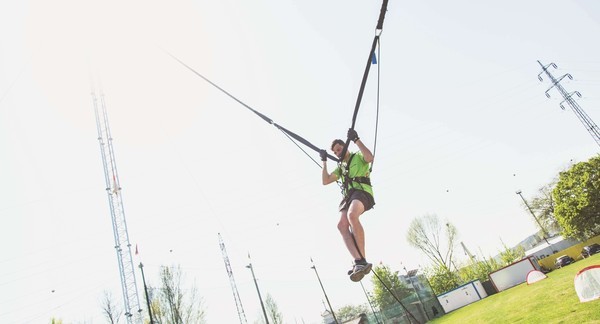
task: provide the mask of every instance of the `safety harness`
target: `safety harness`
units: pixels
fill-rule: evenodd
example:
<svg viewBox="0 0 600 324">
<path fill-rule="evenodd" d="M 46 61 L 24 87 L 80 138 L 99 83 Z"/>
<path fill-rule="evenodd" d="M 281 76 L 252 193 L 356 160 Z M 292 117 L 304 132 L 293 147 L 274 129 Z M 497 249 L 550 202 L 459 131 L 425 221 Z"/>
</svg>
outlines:
<svg viewBox="0 0 600 324">
<path fill-rule="evenodd" d="M 350 166 L 351 166 L 351 162 L 356 153 L 351 153 L 345 168 L 342 162 L 339 163 L 342 177 L 341 187 L 343 196 L 346 196 L 349 191 L 351 183 L 354 182 L 371 186 L 370 177 L 366 176 L 352 177 L 349 176 Z"/>
</svg>

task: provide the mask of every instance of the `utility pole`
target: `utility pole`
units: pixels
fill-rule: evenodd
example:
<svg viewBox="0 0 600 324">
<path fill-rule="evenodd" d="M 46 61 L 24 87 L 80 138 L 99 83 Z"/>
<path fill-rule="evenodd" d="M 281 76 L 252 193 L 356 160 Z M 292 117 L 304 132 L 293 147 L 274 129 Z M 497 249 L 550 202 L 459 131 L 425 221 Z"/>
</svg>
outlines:
<svg viewBox="0 0 600 324">
<path fill-rule="evenodd" d="M 545 92 L 545 95 L 550 99 L 549 91 L 554 87 L 557 89 L 564 99 L 560 104 L 561 109 L 565 110 L 563 103 L 566 102 L 571 108 L 593 138 L 600 147 L 600 129 L 583 110 L 573 98 L 573 94 L 581 98 L 581 94 L 577 91 L 569 93 L 566 91 L 560 82 L 566 77 L 572 80 L 573 78 L 570 74 L 566 74 L 557 79 L 547 70 L 551 66 L 557 70 L 557 66 L 554 62 L 544 66 L 538 59 L 538 62 L 543 71 L 538 76 L 539 81 L 543 81 L 541 74 L 544 73 L 548 76 L 552 84 Z"/>
<path fill-rule="evenodd" d="M 230 280 L 230 284 L 232 289 L 235 302 L 238 313 L 238 316 L 241 324 L 247 323 L 247 321 L 241 301 L 234 278 L 233 273 L 229 260 L 226 250 L 225 245 L 220 233 L 218 233 L 219 240 L 219 244 L 221 249 L 225 265 L 228 276 Z"/>
<path fill-rule="evenodd" d="M 259 299 L 263 313 L 265 320 L 266 324 L 269 324 L 268 318 L 264 305 L 260 292 L 255 275 L 253 269 L 251 261 L 250 262 L 250 263 L 245 267 L 250 269 L 252 274 L 253 279 L 256 287 Z M 250 259 L 250 254 L 248 254 L 248 255 L 249 261 Z"/>
<path fill-rule="evenodd" d="M 106 187 L 110 209 L 114 240 L 114 247 L 116 251 L 124 303 L 124 309 L 127 323 L 131 324 L 136 323 L 142 323 L 141 309 L 139 300 L 135 275 L 135 267 L 132 258 L 131 248 L 121 193 L 121 188 L 118 175 L 114 151 L 112 144 L 112 137 L 109 125 L 106 107 L 104 98 L 104 94 L 100 90 L 100 99 L 97 98 L 93 84 L 91 93 L 93 100 L 98 136 L 102 158 Z"/>
<path fill-rule="evenodd" d="M 540 222 L 527 202 L 523 196 L 521 190 L 519 190 L 515 192 L 517 193 L 515 194 L 519 195 L 532 215 L 534 219 L 540 227 L 544 236 L 543 238 L 549 246 L 551 245 L 547 239 L 548 235 L 549 236 L 545 229 Z"/>
<path fill-rule="evenodd" d="M 320 285 L 323 292 L 331 313 L 333 317 L 336 324 L 338 324 L 339 323 L 336 317 L 332 307 L 330 303 L 329 299 L 324 289 L 323 285 L 319 276 L 315 265 L 313 259 L 312 261 L 312 258 L 310 259 L 312 264 L 311 268 L 314 270 Z"/>
</svg>

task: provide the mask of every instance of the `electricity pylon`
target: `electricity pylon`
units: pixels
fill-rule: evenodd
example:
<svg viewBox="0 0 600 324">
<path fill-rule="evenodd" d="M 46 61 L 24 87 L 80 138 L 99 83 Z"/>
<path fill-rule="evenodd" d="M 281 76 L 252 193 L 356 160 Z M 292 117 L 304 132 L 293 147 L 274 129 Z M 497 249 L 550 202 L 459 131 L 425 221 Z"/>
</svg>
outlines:
<svg viewBox="0 0 600 324">
<path fill-rule="evenodd" d="M 551 66 L 557 70 L 557 66 L 554 62 L 544 66 L 539 60 L 537 61 L 543 70 L 538 76 L 539 81 L 543 81 L 541 74 L 544 73 L 548 76 L 552 83 L 551 87 L 546 90 L 545 94 L 549 99 L 551 94 L 547 93 L 555 86 L 564 99 L 560 104 L 560 107 L 565 110 L 563 103 L 566 102 L 572 109 L 576 115 L 583 124 L 598 145 L 600 146 L 600 131 L 598 127 L 583 110 L 575 100 L 573 97 L 574 94 L 581 98 L 581 94 L 577 91 L 569 93 L 563 87 L 560 82 L 566 77 L 572 80 L 573 78 L 570 74 L 566 74 L 557 79 L 547 70 Z"/>
</svg>

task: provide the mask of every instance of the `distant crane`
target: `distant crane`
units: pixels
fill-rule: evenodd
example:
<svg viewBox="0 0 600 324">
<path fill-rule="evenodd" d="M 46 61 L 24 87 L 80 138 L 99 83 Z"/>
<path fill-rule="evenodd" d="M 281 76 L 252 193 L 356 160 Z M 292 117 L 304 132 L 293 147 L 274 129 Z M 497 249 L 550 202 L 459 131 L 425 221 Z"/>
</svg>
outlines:
<svg viewBox="0 0 600 324">
<path fill-rule="evenodd" d="M 560 106 L 564 111 L 565 109 L 562 103 L 567 102 L 581 122 L 583 123 L 585 127 L 598 145 L 600 146 L 600 129 L 583 110 L 573 98 L 573 94 L 581 98 L 581 94 L 577 91 L 569 93 L 564 89 L 560 82 L 566 77 L 572 80 L 573 78 L 570 74 L 566 74 L 557 79 L 547 70 L 551 66 L 556 69 L 558 67 L 554 62 L 544 66 L 539 60 L 537 61 L 543 70 L 538 76 L 539 81 L 543 81 L 541 74 L 544 73 L 549 77 L 552 83 L 551 87 L 546 90 L 545 95 L 550 99 L 549 91 L 555 86 L 564 99 L 560 104 Z"/>
<path fill-rule="evenodd" d="M 243 308 L 241 301 L 234 278 L 233 273 L 229 260 L 226 250 L 225 245 L 220 233 L 218 233 L 219 243 L 228 275 L 233 293 L 234 298 L 236 305 L 237 310 L 239 319 L 241 324 L 247 323 L 247 321 Z"/>
<path fill-rule="evenodd" d="M 99 141 L 103 164 L 106 186 L 111 214 L 114 238 L 117 255 L 121 283 L 124 303 L 124 312 L 126 316 L 127 323 L 142 323 L 142 317 L 135 275 L 135 267 L 132 259 L 131 246 L 129 239 L 121 194 L 121 188 L 118 176 L 114 152 L 112 144 L 112 140 L 104 98 L 104 95 L 100 89 L 100 96 L 99 100 L 93 85 L 91 92 L 95 114 Z"/>
</svg>

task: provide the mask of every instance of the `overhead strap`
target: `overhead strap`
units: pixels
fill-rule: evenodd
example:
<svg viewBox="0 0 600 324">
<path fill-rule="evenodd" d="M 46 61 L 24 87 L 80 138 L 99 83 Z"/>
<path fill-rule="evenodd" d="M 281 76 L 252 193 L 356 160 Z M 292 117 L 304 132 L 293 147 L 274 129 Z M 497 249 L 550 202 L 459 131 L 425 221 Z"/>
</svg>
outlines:
<svg viewBox="0 0 600 324">
<path fill-rule="evenodd" d="M 407 308 L 390 288 L 385 283 L 379 276 L 375 270 L 371 270 L 376 277 L 384 287 L 392 296 L 395 300 L 409 316 L 408 319 L 411 324 L 413 323 L 413 319 L 416 324 L 420 324 L 420 323 L 416 318 Z M 364 257 L 358 246 L 355 236 L 353 231 L 351 231 L 351 236 L 357 251 L 362 259 L 364 259 Z"/>
<path fill-rule="evenodd" d="M 274 122 L 272 119 L 252 108 L 248 105 L 237 98 L 195 70 L 173 55 L 168 52 L 166 53 L 176 60 L 195 74 L 200 77 L 213 86 L 254 113 L 262 119 L 268 123 L 274 126 L 285 134 L 288 138 L 296 140 L 315 151 L 320 153 L 321 149 L 295 133 Z M 339 160 L 337 158 L 327 153 L 327 157 L 332 160 L 337 162 Z M 298 146 L 300 149 L 312 159 L 304 150 Z M 314 159 L 312 160 L 320 166 Z"/>
<path fill-rule="evenodd" d="M 380 80 L 381 72 L 380 74 L 381 68 L 381 43 L 378 39 L 377 53 L 377 57 L 380 63 L 377 63 L 377 83 L 376 106 L 376 111 L 374 139 L 373 150 L 372 152 L 373 156 L 376 156 L 378 132 L 379 121 L 380 101 Z M 374 161 L 372 161 L 368 172 L 372 172 L 374 163 Z"/>
<path fill-rule="evenodd" d="M 391 289 L 391 288 L 387 286 L 383 280 L 379 276 L 376 271 L 372 270 L 373 273 L 380 282 L 385 288 L 399 304 L 402 308 L 404 312 L 408 314 L 408 317 L 409 323 L 413 323 L 413 319 L 416 324 L 420 324 L 420 323 L 417 319 L 407 308 L 394 293 Z"/>
<path fill-rule="evenodd" d="M 364 74 L 361 83 L 352 119 L 351 129 L 354 129 L 358 113 L 360 106 L 366 83 L 372 62 L 373 57 L 375 54 L 375 50 L 377 46 L 382 29 L 385 16 L 387 9 L 388 0 L 383 0 L 382 6 L 380 12 L 376 28 L 376 32 L 368 58 Z M 345 143 L 344 147 L 342 151 L 342 158 L 346 153 L 349 145 L 350 139 L 348 138 Z"/>
</svg>

